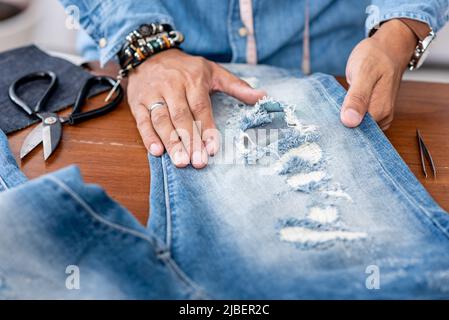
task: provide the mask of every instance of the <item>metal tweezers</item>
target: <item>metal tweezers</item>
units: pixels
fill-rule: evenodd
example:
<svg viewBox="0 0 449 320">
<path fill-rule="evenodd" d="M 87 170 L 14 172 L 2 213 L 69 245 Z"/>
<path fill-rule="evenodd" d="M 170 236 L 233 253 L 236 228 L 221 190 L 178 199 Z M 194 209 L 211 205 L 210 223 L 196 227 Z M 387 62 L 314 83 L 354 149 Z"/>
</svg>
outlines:
<svg viewBox="0 0 449 320">
<path fill-rule="evenodd" d="M 420 154 L 421 166 L 426 178 L 428 178 L 428 174 L 426 168 L 426 157 L 430 164 L 433 174 L 434 178 L 436 178 L 437 174 L 435 165 L 432 157 L 423 139 L 419 129 L 417 129 L 417 136 Z"/>
</svg>

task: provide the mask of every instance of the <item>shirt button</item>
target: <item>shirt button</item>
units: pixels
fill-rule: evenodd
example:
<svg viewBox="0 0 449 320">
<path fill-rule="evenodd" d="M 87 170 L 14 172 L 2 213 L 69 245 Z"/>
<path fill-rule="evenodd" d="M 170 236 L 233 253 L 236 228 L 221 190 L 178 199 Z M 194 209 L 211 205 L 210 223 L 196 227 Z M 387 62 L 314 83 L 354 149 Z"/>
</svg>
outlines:
<svg viewBox="0 0 449 320">
<path fill-rule="evenodd" d="M 242 37 L 246 37 L 248 35 L 248 31 L 247 28 L 243 27 L 239 29 L 239 35 Z"/>
<path fill-rule="evenodd" d="M 107 45 L 107 40 L 106 38 L 102 38 L 99 40 L 99 44 L 100 48 L 105 48 Z"/>
</svg>

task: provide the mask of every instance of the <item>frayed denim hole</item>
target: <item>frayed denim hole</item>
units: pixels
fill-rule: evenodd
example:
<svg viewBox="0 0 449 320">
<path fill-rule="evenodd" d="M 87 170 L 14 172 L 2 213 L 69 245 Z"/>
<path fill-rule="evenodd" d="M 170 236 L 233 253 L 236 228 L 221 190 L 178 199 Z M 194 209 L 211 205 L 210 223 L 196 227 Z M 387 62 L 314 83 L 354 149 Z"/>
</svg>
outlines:
<svg viewBox="0 0 449 320">
<path fill-rule="evenodd" d="M 246 113 L 241 120 L 240 129 L 245 132 L 246 130 L 268 124 L 272 122 L 273 118 L 272 113 L 284 112 L 284 106 L 279 102 L 271 98 L 265 97 L 257 103 L 254 107 L 254 109 Z"/>
<path fill-rule="evenodd" d="M 285 106 L 280 102 L 268 97 L 264 97 L 258 104 L 260 108 L 261 109 L 262 109 L 269 113 L 284 112 L 285 108 Z"/>
<path fill-rule="evenodd" d="M 301 220 L 293 219 L 286 219 L 288 220 L 281 221 L 278 225 L 278 233 L 279 239 L 284 242 L 288 243 L 298 249 L 305 250 L 319 249 L 322 250 L 331 248 L 336 242 L 312 242 L 314 241 L 297 242 L 282 240 L 282 230 L 293 227 L 299 227 L 310 230 L 319 231 L 331 231 L 331 229 L 321 224 L 310 221 L 306 219 Z"/>
<path fill-rule="evenodd" d="M 261 164 L 263 163 L 258 161 L 268 157 L 274 156 L 277 160 L 279 158 L 278 153 L 274 146 L 277 146 L 277 135 L 274 137 L 270 136 L 271 130 L 252 130 L 250 129 L 245 132 L 242 132 L 235 142 L 236 147 L 238 152 L 243 159 L 245 164 Z M 275 144 L 270 142 L 275 139 Z M 270 164 L 270 161 L 264 161 L 267 162 Z"/>
<path fill-rule="evenodd" d="M 306 228 L 311 230 L 326 231 L 335 231 L 336 229 L 331 226 L 326 224 L 321 223 L 311 220 L 306 217 L 302 219 L 290 218 L 279 221 L 278 227 L 279 229 L 283 228 L 292 227 L 301 227 Z"/>
<path fill-rule="evenodd" d="M 316 222 L 307 218 L 302 220 L 294 219 L 281 220 L 278 225 L 278 235 L 281 241 L 289 243 L 300 249 L 326 249 L 338 243 L 349 243 L 358 240 L 363 240 L 368 237 L 365 233 L 348 231 L 344 228 Z"/>
<path fill-rule="evenodd" d="M 249 131 L 241 134 L 237 139 L 236 146 L 240 156 L 244 159 L 244 163 L 247 165 L 256 164 L 260 156 L 261 158 L 259 147 L 254 141 L 257 141 L 257 136 L 255 131 Z"/>
<path fill-rule="evenodd" d="M 309 173 L 315 171 L 317 171 L 322 168 L 323 161 L 321 159 L 319 163 L 312 164 L 309 162 L 304 160 L 297 156 L 294 156 L 289 159 L 284 163 L 283 163 L 278 167 L 277 172 L 280 175 L 286 175 L 300 173 L 300 172 L 305 173 Z"/>
<path fill-rule="evenodd" d="M 274 156 L 275 160 L 279 161 L 287 153 L 291 150 L 311 142 L 315 142 L 319 140 L 320 136 L 315 126 L 308 126 L 301 123 L 295 114 L 295 106 L 284 104 L 271 98 L 266 97 L 257 103 L 253 110 L 246 113 L 241 120 L 240 129 L 246 134 L 249 129 L 273 123 L 275 113 L 282 113 L 284 122 L 289 128 L 279 130 L 279 136 L 277 141 L 272 142 L 270 140 L 268 145 L 258 146 L 257 134 L 255 140 L 257 143 L 248 144 L 249 138 L 244 136 L 244 140 L 240 142 L 241 155 L 245 160 L 247 164 L 255 164 L 267 156 Z M 325 162 L 321 158 L 321 150 L 318 145 L 320 161 L 310 161 L 311 155 L 305 154 L 303 158 L 300 155 L 286 159 L 274 166 L 274 171 L 280 175 L 288 175 L 298 173 L 302 173 L 325 172 L 320 170 Z M 307 183 L 298 182 L 293 184 L 289 183 L 290 177 L 287 181 L 294 190 L 307 193 L 323 187 L 329 180 L 324 178 L 316 179 L 312 179 Z M 302 150 L 305 152 L 314 150 Z M 306 180 L 311 177 L 305 177 Z"/>
<path fill-rule="evenodd" d="M 324 225 L 331 225 L 338 228 L 344 226 L 340 223 L 340 213 L 337 206 L 332 204 L 328 205 L 321 203 L 315 203 L 312 205 L 308 206 L 308 210 L 307 219 Z"/>
<path fill-rule="evenodd" d="M 263 110 L 258 110 L 252 113 L 248 113 L 244 115 L 241 121 L 240 129 L 245 132 L 249 129 L 261 126 L 272 122 L 272 115 Z"/>
<path fill-rule="evenodd" d="M 324 176 L 318 179 L 313 180 L 302 183 L 299 179 L 304 178 L 305 180 L 310 179 L 308 174 L 318 173 L 322 174 L 321 173 L 325 174 L 324 171 L 312 171 L 307 173 L 301 172 L 300 174 L 291 176 L 287 179 L 287 182 L 293 190 L 300 192 L 306 193 L 310 193 L 325 187 L 330 180 L 330 176 Z"/>
<path fill-rule="evenodd" d="M 318 195 L 327 201 L 329 201 L 333 204 L 334 204 L 340 201 L 344 201 L 349 203 L 353 203 L 354 202 L 352 198 L 349 194 L 346 189 L 337 184 L 338 185 L 332 185 L 327 188 L 323 188 Z"/>
<path fill-rule="evenodd" d="M 280 130 L 278 145 L 279 153 L 283 154 L 290 150 L 290 149 L 298 147 L 305 143 L 314 142 L 319 140 L 320 136 L 318 132 L 312 132 L 305 134 L 301 132 L 294 128 L 284 129 Z"/>
</svg>

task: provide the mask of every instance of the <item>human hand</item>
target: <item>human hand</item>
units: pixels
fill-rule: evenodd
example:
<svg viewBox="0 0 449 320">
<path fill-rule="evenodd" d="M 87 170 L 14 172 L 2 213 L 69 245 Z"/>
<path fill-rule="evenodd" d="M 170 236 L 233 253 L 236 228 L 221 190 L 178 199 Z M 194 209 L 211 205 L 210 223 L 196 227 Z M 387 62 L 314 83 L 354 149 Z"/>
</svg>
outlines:
<svg viewBox="0 0 449 320">
<path fill-rule="evenodd" d="M 346 127 L 357 127 L 361 122 L 368 111 L 378 123 L 382 130 L 387 130 L 393 120 L 394 107 L 402 76 L 407 67 L 417 43 L 417 39 L 414 33 L 404 24 L 398 20 L 391 20 L 384 23 L 373 36 L 362 41 L 353 49 L 348 61 L 346 71 L 346 78 L 350 87 L 344 101 L 341 113 L 341 120 Z"/>
<path fill-rule="evenodd" d="M 130 74 L 128 85 L 128 99 L 131 110 L 136 120 L 137 126 L 145 146 L 153 156 L 161 156 L 166 149 L 176 167 L 184 167 L 191 163 L 197 169 L 207 166 L 209 156 L 213 156 L 219 149 L 219 137 L 213 118 L 210 94 L 217 91 L 223 92 L 238 99 L 247 104 L 254 104 L 265 95 L 265 92 L 251 88 L 249 84 L 232 74 L 217 64 L 200 57 L 191 56 L 177 49 L 170 49 L 154 56 L 146 61 Z M 149 106 L 159 102 L 165 102 L 164 106 L 153 109 L 150 115 Z"/>
</svg>

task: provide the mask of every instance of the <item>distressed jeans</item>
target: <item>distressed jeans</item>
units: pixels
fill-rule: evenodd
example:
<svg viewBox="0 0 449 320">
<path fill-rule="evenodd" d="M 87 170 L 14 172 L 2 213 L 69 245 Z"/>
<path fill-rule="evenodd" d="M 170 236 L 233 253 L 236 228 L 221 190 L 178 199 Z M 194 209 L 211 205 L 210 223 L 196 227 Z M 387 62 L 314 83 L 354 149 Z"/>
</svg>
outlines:
<svg viewBox="0 0 449 320">
<path fill-rule="evenodd" d="M 127 210 L 109 198 L 100 187 L 84 184 L 78 171 L 74 166 L 29 182 L 20 172 L 8 148 L 6 137 L 0 134 L 0 262 L 0 298 L 131 299 L 377 299 L 449 298 L 449 216 L 432 199 L 410 171 L 369 115 L 358 129 L 347 129 L 340 124 L 339 111 L 345 92 L 331 76 L 319 74 L 302 79 L 285 70 L 261 66 L 227 65 L 231 70 L 267 91 L 269 96 L 252 108 L 222 94 L 213 96 L 214 116 L 222 137 L 221 150 L 205 170 L 177 169 L 166 154 L 159 158 L 151 157 L 151 217 L 146 228 L 140 225 Z"/>
</svg>

